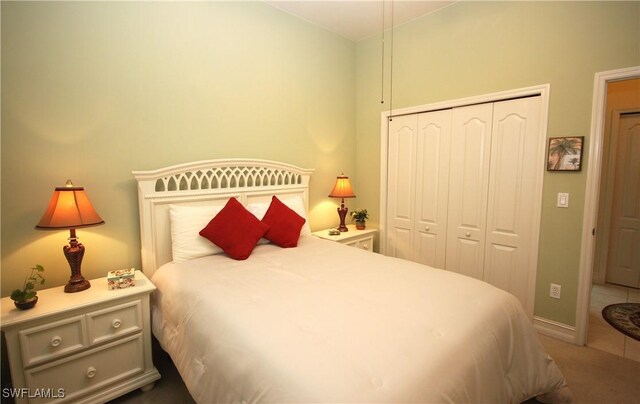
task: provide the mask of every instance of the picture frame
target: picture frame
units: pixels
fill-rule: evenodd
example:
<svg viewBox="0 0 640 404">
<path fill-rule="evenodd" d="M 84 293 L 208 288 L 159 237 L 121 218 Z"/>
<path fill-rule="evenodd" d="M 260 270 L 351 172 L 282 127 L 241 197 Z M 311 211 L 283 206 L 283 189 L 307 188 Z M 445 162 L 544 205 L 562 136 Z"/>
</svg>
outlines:
<svg viewBox="0 0 640 404">
<path fill-rule="evenodd" d="M 581 171 L 583 154 L 584 136 L 576 136 L 572 137 L 555 137 L 549 138 L 547 158 L 547 171 Z"/>
</svg>

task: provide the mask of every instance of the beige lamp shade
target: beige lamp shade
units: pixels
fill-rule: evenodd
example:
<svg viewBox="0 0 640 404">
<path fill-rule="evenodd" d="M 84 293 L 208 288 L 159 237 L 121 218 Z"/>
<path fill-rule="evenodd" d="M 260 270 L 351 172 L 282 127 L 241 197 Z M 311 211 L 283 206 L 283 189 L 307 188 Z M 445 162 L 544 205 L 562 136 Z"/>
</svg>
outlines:
<svg viewBox="0 0 640 404">
<path fill-rule="evenodd" d="M 46 210 L 40 221 L 35 227 L 38 229 L 47 230 L 80 228 L 104 224 L 104 220 L 100 217 L 93 207 L 86 194 L 83 187 L 75 187 L 69 179 L 66 186 L 62 187 L 56 187 L 52 197 Z"/>
<path fill-rule="evenodd" d="M 348 177 L 342 174 L 339 176 L 337 176 L 336 182 L 332 191 L 328 196 L 338 198 L 351 198 L 356 197 L 353 191 Z"/>
</svg>

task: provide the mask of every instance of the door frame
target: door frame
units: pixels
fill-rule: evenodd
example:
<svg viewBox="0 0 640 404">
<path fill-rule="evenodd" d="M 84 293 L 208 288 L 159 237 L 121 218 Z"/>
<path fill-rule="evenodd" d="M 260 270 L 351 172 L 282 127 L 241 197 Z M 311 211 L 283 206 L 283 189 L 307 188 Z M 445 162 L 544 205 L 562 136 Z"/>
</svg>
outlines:
<svg viewBox="0 0 640 404">
<path fill-rule="evenodd" d="M 631 67 L 595 73 L 589 151 L 583 221 L 582 245 L 579 270 L 578 287 L 578 298 L 576 310 L 576 328 L 575 343 L 579 345 L 585 345 L 588 331 L 589 310 L 595 251 L 595 237 L 593 233 L 597 223 L 600 184 L 601 180 L 605 114 L 606 110 L 607 83 L 629 79 L 640 78 L 640 66 Z"/>
<path fill-rule="evenodd" d="M 540 136 L 537 153 L 538 153 L 536 171 L 534 199 L 533 225 L 531 237 L 531 245 L 530 266 L 535 271 L 530 276 L 531 282 L 527 307 L 524 309 L 533 316 L 535 287 L 537 272 L 543 189 L 543 183 L 546 161 L 545 153 L 546 149 L 549 105 L 550 83 L 535 86 L 446 101 L 400 109 L 389 110 L 381 112 L 381 133 L 380 196 L 379 247 L 381 254 L 386 254 L 387 250 L 387 198 L 389 121 L 390 117 L 434 111 L 444 109 L 460 107 L 484 103 L 490 103 L 525 97 L 536 96 L 541 96 L 540 115 Z"/>
</svg>

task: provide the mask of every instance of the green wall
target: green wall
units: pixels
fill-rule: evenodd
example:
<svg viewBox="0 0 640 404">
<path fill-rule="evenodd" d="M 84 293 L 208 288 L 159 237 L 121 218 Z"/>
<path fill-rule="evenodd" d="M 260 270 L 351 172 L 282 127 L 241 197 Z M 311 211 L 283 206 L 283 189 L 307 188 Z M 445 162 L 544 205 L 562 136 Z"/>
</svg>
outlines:
<svg viewBox="0 0 640 404">
<path fill-rule="evenodd" d="M 311 185 L 311 225 L 314 230 L 336 224 L 335 202 L 325 197 L 339 171 L 351 176 L 358 197 L 349 203 L 350 209 L 368 208 L 374 225 L 380 218 L 380 113 L 389 108 L 390 58 L 386 55 L 385 104 L 381 104 L 381 56 L 380 35 L 354 43 L 258 2 L 2 2 L 1 240 L 3 297 L 20 284 L 27 268 L 39 262 L 47 268 L 47 286 L 63 285 L 68 277 L 68 266 L 60 250 L 67 237 L 66 233 L 34 231 L 55 186 L 63 185 L 67 177 L 84 186 L 106 225 L 77 232 L 87 249 L 82 272 L 89 278 L 104 276 L 108 270 L 140 265 L 136 185 L 130 173 L 198 159 L 241 157 L 272 159 L 316 169 Z M 393 108 L 402 108 L 547 83 L 551 85 L 548 136 L 589 136 L 594 73 L 640 64 L 640 2 L 461 2 L 401 26 L 393 31 Z M 535 315 L 567 324 L 575 324 L 580 244 L 586 173 L 545 173 Z M 555 196 L 559 192 L 571 193 L 571 208 L 555 209 Z M 562 300 L 547 298 L 549 282 L 562 284 Z"/>
<path fill-rule="evenodd" d="M 312 179 L 310 200 L 312 228 L 317 229 L 337 224 L 336 201 L 326 197 L 339 173 L 355 173 L 355 44 L 260 2 L 1 2 L 2 73 L 1 211 L 2 297 L 21 284 L 28 268 L 38 263 L 46 267 L 47 287 L 63 285 L 69 277 L 69 267 L 61 251 L 69 232 L 34 230 L 55 188 L 71 178 L 76 185 L 83 185 L 106 225 L 77 231 L 86 248 L 82 273 L 88 278 L 103 277 L 108 270 L 140 266 L 137 190 L 131 172 L 202 159 L 238 157 L 272 159 L 316 170 Z"/>
<path fill-rule="evenodd" d="M 386 61 L 385 104 L 380 104 L 381 82 L 381 36 L 373 37 L 357 44 L 356 54 L 357 134 L 357 170 L 358 204 L 369 208 L 375 221 L 379 221 L 380 163 L 380 112 L 389 108 L 391 78 L 393 91 L 393 108 L 404 108 L 547 83 L 551 85 L 547 136 L 585 136 L 588 154 L 594 74 L 601 71 L 640 65 L 640 2 L 459 2 L 447 8 L 398 27 L 393 32 L 393 77 L 388 76 L 391 69 L 389 56 Z M 580 173 L 545 173 L 535 311 L 535 315 L 569 325 L 575 325 L 586 169 Z M 561 210 L 555 207 L 557 192 L 570 192 L 570 208 Z M 550 282 L 562 284 L 562 300 L 548 298 Z M 389 55 L 391 32 L 387 32 L 385 46 Z"/>
</svg>

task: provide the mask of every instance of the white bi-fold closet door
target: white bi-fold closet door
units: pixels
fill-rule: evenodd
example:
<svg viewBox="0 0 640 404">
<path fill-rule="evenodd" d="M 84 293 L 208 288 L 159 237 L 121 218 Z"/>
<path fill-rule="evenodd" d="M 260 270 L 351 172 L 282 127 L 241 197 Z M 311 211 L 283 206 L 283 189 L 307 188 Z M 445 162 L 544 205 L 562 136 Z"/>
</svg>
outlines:
<svg viewBox="0 0 640 404">
<path fill-rule="evenodd" d="M 395 117 L 389 123 L 390 127 L 388 148 L 387 255 L 423 263 L 438 268 L 444 268 L 445 264 L 449 165 L 451 121 L 451 109 L 440 111 Z"/>
<path fill-rule="evenodd" d="M 515 295 L 532 314 L 530 300 L 534 285 L 536 268 L 531 263 L 532 243 L 537 243 L 537 227 L 533 224 L 535 195 L 541 133 L 540 120 L 541 96 L 530 97 L 395 117 L 389 122 L 387 208 L 387 254 L 482 279 Z"/>
</svg>

